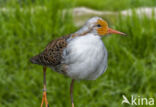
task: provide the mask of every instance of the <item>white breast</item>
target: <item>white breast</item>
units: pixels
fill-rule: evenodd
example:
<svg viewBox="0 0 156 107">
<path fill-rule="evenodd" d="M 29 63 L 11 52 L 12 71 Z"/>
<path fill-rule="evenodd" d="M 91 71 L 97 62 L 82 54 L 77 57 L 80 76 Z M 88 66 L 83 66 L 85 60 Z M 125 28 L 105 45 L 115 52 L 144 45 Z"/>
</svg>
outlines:
<svg viewBox="0 0 156 107">
<path fill-rule="evenodd" d="M 82 79 L 93 80 L 100 76 L 106 69 L 107 67 L 107 52 L 105 47 L 100 37 L 92 34 L 87 34 L 87 35 L 79 37 L 77 37 L 69 41 L 67 47 L 64 51 L 63 53 L 64 61 L 63 61 L 66 65 L 67 63 L 67 75 L 72 78 L 75 79 Z"/>
</svg>

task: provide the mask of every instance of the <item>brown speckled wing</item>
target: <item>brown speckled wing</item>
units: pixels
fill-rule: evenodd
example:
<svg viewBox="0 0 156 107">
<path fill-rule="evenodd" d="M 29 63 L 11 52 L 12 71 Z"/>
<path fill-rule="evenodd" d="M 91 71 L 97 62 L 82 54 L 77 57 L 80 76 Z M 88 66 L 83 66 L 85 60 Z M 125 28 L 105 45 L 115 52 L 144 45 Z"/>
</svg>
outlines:
<svg viewBox="0 0 156 107">
<path fill-rule="evenodd" d="M 61 63 L 63 50 L 67 45 L 67 41 L 66 43 L 67 39 L 71 36 L 69 35 L 62 37 L 52 41 L 48 44 L 44 51 L 40 53 L 41 54 L 35 56 L 30 59 L 30 60 L 32 63 L 41 65 L 46 66 L 56 66 L 60 64 Z"/>
</svg>

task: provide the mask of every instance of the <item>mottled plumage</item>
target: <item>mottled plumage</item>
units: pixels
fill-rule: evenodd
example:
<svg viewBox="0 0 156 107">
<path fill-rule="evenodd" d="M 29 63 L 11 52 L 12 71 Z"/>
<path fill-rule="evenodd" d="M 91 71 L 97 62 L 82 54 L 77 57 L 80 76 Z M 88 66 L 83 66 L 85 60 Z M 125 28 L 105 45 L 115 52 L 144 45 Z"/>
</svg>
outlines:
<svg viewBox="0 0 156 107">
<path fill-rule="evenodd" d="M 35 56 L 30 59 L 32 63 L 41 65 L 46 66 L 53 68 L 53 70 L 57 71 L 58 72 L 64 73 L 66 72 L 64 68 L 63 70 L 63 66 L 61 62 L 63 57 L 62 56 L 63 50 L 67 45 L 67 40 L 70 36 L 68 35 L 66 36 L 64 36 L 57 39 L 56 40 L 52 40 L 46 47 L 44 51 L 39 54 Z"/>
<path fill-rule="evenodd" d="M 46 66 L 55 66 L 60 64 L 61 62 L 63 49 L 67 46 L 67 42 L 66 41 L 69 36 L 64 36 L 66 37 L 62 37 L 52 41 L 46 46 L 45 50 L 38 55 L 37 55 L 32 58 L 31 57 L 31 61 L 32 63 Z"/>
</svg>

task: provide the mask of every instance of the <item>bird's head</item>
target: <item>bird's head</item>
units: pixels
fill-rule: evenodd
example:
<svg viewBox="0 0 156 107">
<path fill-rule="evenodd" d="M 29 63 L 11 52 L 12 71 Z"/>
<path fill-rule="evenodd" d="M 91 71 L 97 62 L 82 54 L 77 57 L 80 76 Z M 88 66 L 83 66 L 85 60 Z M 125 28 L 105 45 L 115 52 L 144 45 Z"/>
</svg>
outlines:
<svg viewBox="0 0 156 107">
<path fill-rule="evenodd" d="M 110 34 L 113 34 L 126 35 L 126 34 L 116 30 L 114 30 L 108 27 L 108 25 L 106 21 L 99 17 L 93 17 L 89 19 L 85 24 L 77 33 L 83 34 L 84 32 L 84 34 L 88 33 L 92 33 L 96 35 L 103 36 Z"/>
</svg>

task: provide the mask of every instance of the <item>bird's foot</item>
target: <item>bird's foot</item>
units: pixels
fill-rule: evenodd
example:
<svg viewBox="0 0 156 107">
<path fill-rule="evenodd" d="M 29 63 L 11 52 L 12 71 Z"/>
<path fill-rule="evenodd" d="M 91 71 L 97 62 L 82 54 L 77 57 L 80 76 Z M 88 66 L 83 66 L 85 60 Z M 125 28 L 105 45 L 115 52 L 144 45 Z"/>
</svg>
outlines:
<svg viewBox="0 0 156 107">
<path fill-rule="evenodd" d="M 46 107 L 50 107 L 49 106 L 47 98 L 46 91 L 43 92 L 42 100 L 41 107 L 43 107 L 43 103 L 45 102 Z"/>
</svg>

